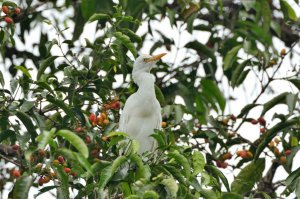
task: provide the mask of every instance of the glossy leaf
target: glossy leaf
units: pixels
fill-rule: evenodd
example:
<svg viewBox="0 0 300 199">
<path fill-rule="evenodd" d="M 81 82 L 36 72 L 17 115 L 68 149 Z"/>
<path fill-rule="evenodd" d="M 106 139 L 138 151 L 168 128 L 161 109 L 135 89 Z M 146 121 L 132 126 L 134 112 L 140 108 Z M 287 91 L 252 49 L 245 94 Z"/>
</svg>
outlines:
<svg viewBox="0 0 300 199">
<path fill-rule="evenodd" d="M 273 98 L 269 101 L 263 105 L 263 110 L 261 115 L 263 115 L 272 108 L 277 105 L 281 103 L 285 103 L 287 95 L 289 94 L 288 92 L 284 92 Z"/>
<path fill-rule="evenodd" d="M 289 79 L 288 81 L 295 85 L 298 89 L 300 92 L 300 79 Z"/>
<path fill-rule="evenodd" d="M 223 193 L 221 199 L 244 199 L 244 197 L 238 194 L 234 193 Z"/>
<path fill-rule="evenodd" d="M 297 21 L 298 18 L 294 10 L 286 0 L 280 0 L 280 3 L 281 9 L 283 12 L 285 18 L 288 18 L 294 21 Z"/>
<path fill-rule="evenodd" d="M 28 70 L 28 69 L 23 66 L 15 66 L 15 68 L 21 71 L 23 71 L 21 72 L 27 76 L 27 77 L 31 79 L 31 76 Z"/>
<path fill-rule="evenodd" d="M 192 154 L 193 166 L 193 175 L 196 176 L 203 171 L 205 164 L 205 160 L 203 154 L 199 151 L 194 151 L 193 156 Z"/>
<path fill-rule="evenodd" d="M 88 148 L 87 147 L 84 141 L 77 135 L 71 131 L 67 130 L 59 130 L 56 134 L 62 137 L 71 143 L 83 156 L 83 157 L 88 158 L 89 154 Z"/>
<path fill-rule="evenodd" d="M 173 158 L 177 163 L 183 167 L 183 174 L 185 175 L 188 179 L 191 174 L 191 170 L 190 165 L 186 157 L 185 157 L 177 152 L 172 152 L 168 154 L 169 159 L 170 158 Z"/>
<path fill-rule="evenodd" d="M 33 182 L 32 178 L 31 176 L 23 175 L 25 176 L 21 176 L 16 182 L 13 191 L 13 198 L 16 199 L 26 199 L 28 198 L 28 194 L 31 186 Z"/>
<path fill-rule="evenodd" d="M 125 46 L 126 46 L 126 47 L 136 58 L 137 54 L 137 51 L 135 47 L 128 36 L 123 34 L 120 32 L 116 32 L 114 35 L 117 39 L 119 41 Z"/>
<path fill-rule="evenodd" d="M 161 185 L 162 184 L 164 185 L 169 196 L 169 197 L 174 198 L 176 198 L 178 189 L 178 186 L 176 182 L 173 178 L 166 178 L 168 179 L 164 179 L 161 181 Z"/>
<path fill-rule="evenodd" d="M 37 81 L 39 80 L 42 74 L 43 74 L 47 67 L 54 63 L 54 60 L 59 56 L 51 56 L 49 57 L 42 62 L 41 63 L 38 70 L 37 77 L 36 76 Z"/>
<path fill-rule="evenodd" d="M 56 130 L 54 127 L 53 129 L 52 129 L 49 131 L 44 130 L 40 135 L 36 138 L 39 143 L 38 146 L 39 149 L 44 149 L 48 143 L 49 143 L 50 139 L 54 139 L 52 138 Z"/>
<path fill-rule="evenodd" d="M 37 135 L 37 132 L 36 132 L 34 124 L 32 122 L 31 118 L 25 113 L 18 111 L 17 110 L 16 115 L 22 122 L 27 129 L 28 132 L 30 133 L 31 137 L 33 143 L 35 143 L 35 139 Z"/>
<path fill-rule="evenodd" d="M 224 58 L 223 64 L 224 66 L 224 71 L 225 71 L 231 68 L 234 60 L 235 60 L 238 52 L 242 47 L 242 45 L 237 45 L 239 46 L 236 46 L 229 51 L 227 53 L 225 57 Z"/>
<path fill-rule="evenodd" d="M 233 192 L 244 195 L 246 193 L 247 193 L 252 190 L 256 182 L 257 182 L 261 179 L 263 171 L 264 171 L 265 167 L 265 159 L 256 159 L 258 160 L 252 162 L 240 171 L 240 172 L 231 185 L 232 192 Z"/>
<path fill-rule="evenodd" d="M 110 16 L 106 14 L 100 13 L 95 13 L 97 14 L 93 14 L 88 20 L 89 22 L 93 22 L 98 20 L 101 21 L 106 21 L 110 19 Z"/>
</svg>

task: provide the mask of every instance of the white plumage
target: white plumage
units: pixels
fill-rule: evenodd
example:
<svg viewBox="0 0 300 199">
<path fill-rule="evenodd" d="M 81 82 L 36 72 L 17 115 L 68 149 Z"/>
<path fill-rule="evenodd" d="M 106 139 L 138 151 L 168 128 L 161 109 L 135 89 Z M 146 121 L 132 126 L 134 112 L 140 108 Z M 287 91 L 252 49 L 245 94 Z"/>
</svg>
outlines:
<svg viewBox="0 0 300 199">
<path fill-rule="evenodd" d="M 155 96 L 154 78 L 150 71 L 155 65 L 158 60 L 165 55 L 165 53 L 154 56 L 146 55 L 142 55 L 138 57 L 134 63 L 132 74 L 133 81 L 139 86 L 138 90 L 128 98 L 125 104 L 122 114 L 120 118 L 119 127 L 119 131 L 127 133 L 131 139 L 135 139 L 139 141 L 140 145 L 139 153 L 141 154 L 147 151 L 153 151 L 155 148 L 155 141 L 150 135 L 154 133 L 154 129 L 160 129 L 162 120 L 161 115 L 161 108 L 159 103 Z"/>
</svg>

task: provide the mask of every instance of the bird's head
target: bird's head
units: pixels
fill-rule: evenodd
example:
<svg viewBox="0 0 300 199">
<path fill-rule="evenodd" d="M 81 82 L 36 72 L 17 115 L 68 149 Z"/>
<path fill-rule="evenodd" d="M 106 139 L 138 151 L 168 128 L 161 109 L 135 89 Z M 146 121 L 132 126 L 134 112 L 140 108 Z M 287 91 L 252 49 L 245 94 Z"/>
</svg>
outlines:
<svg viewBox="0 0 300 199">
<path fill-rule="evenodd" d="M 154 56 L 144 54 L 139 56 L 134 63 L 133 70 L 133 72 L 150 72 L 150 71 L 154 66 L 162 57 L 166 55 L 166 53 L 162 53 Z"/>
</svg>

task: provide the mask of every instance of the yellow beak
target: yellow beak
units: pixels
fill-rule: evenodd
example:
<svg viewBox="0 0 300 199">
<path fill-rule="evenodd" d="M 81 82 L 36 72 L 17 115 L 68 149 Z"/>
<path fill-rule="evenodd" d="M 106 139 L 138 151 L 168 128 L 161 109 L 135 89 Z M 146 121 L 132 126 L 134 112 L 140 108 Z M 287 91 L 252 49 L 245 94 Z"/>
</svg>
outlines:
<svg viewBox="0 0 300 199">
<path fill-rule="evenodd" d="M 156 55 L 149 58 L 145 58 L 144 61 L 147 62 L 151 62 L 160 60 L 161 58 L 167 54 L 168 53 L 162 53 L 157 55 Z"/>
</svg>

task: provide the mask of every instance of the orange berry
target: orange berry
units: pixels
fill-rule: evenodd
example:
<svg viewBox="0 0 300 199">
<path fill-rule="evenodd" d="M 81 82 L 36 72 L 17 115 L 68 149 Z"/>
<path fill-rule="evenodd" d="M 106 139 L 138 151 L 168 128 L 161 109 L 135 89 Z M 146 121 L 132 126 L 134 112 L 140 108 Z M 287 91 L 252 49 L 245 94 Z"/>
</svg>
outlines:
<svg viewBox="0 0 300 199">
<path fill-rule="evenodd" d="M 4 19 L 7 24 L 12 24 L 13 23 L 13 19 L 11 17 L 5 16 Z"/>
<path fill-rule="evenodd" d="M 87 144 L 91 143 L 91 138 L 88 136 L 85 137 L 85 141 Z"/>
<path fill-rule="evenodd" d="M 106 125 L 110 124 L 109 123 L 109 121 L 110 120 L 107 119 L 103 120 L 103 124 Z"/>
<path fill-rule="evenodd" d="M 292 152 L 291 150 L 286 150 L 285 153 L 286 156 L 290 155 Z"/>
<path fill-rule="evenodd" d="M 269 65 L 272 66 L 276 64 L 276 61 L 273 59 L 269 61 Z"/>
<path fill-rule="evenodd" d="M 17 149 L 18 151 L 20 147 L 18 146 L 20 145 L 15 144 L 13 146 L 12 144 L 12 149 L 17 151 Z"/>
<path fill-rule="evenodd" d="M 67 167 L 68 168 L 64 168 L 64 170 L 66 173 L 70 173 L 71 171 L 71 169 Z"/>
<path fill-rule="evenodd" d="M 283 48 L 280 53 L 280 56 L 285 56 L 286 54 L 286 50 L 287 49 Z"/>
<path fill-rule="evenodd" d="M 104 104 L 104 106 L 103 106 L 105 110 L 109 110 L 111 107 L 111 105 L 109 104 Z"/>
<path fill-rule="evenodd" d="M 44 176 L 42 179 L 43 183 L 48 183 L 50 180 L 51 179 L 47 176 Z"/>
<path fill-rule="evenodd" d="M 269 144 L 269 147 L 272 148 L 275 146 L 274 142 L 272 140 Z"/>
<path fill-rule="evenodd" d="M 15 13 L 18 14 L 22 11 L 21 10 L 18 6 L 15 10 Z"/>
<path fill-rule="evenodd" d="M 59 163 L 63 164 L 65 161 L 64 157 L 62 156 L 58 156 L 57 161 L 58 159 Z"/>
<path fill-rule="evenodd" d="M 6 6 L 2 6 L 2 11 L 3 13 L 8 14 L 9 10 L 10 9 Z"/>
<path fill-rule="evenodd" d="M 276 147 L 274 147 L 273 151 L 276 156 L 280 156 L 281 155 L 279 149 Z"/>
<path fill-rule="evenodd" d="M 248 158 L 253 158 L 253 156 L 252 152 L 248 151 L 247 150 L 246 155 Z"/>
<path fill-rule="evenodd" d="M 55 159 L 53 162 L 54 165 L 59 165 L 59 160 Z"/>
<path fill-rule="evenodd" d="M 161 122 L 161 126 L 162 128 L 166 128 L 167 127 L 167 123 L 165 122 Z"/>
<path fill-rule="evenodd" d="M 104 140 L 104 142 L 108 141 L 108 137 L 107 136 L 103 136 L 101 138 L 103 142 Z"/>
<path fill-rule="evenodd" d="M 281 156 L 280 159 L 280 164 L 282 165 L 286 164 L 287 161 L 285 156 Z"/>
<path fill-rule="evenodd" d="M 12 172 L 12 175 L 17 178 L 21 176 L 20 171 L 19 170 L 15 170 L 15 168 Z"/>
<path fill-rule="evenodd" d="M 225 154 L 221 157 L 225 160 L 230 159 L 232 158 L 232 154 L 229 152 Z"/>
<path fill-rule="evenodd" d="M 228 125 L 229 119 L 228 118 L 224 118 L 226 119 L 222 119 L 224 120 L 222 121 L 224 125 Z"/>
<path fill-rule="evenodd" d="M 57 175 L 53 172 L 50 173 L 51 178 L 53 178 Z"/>
</svg>

